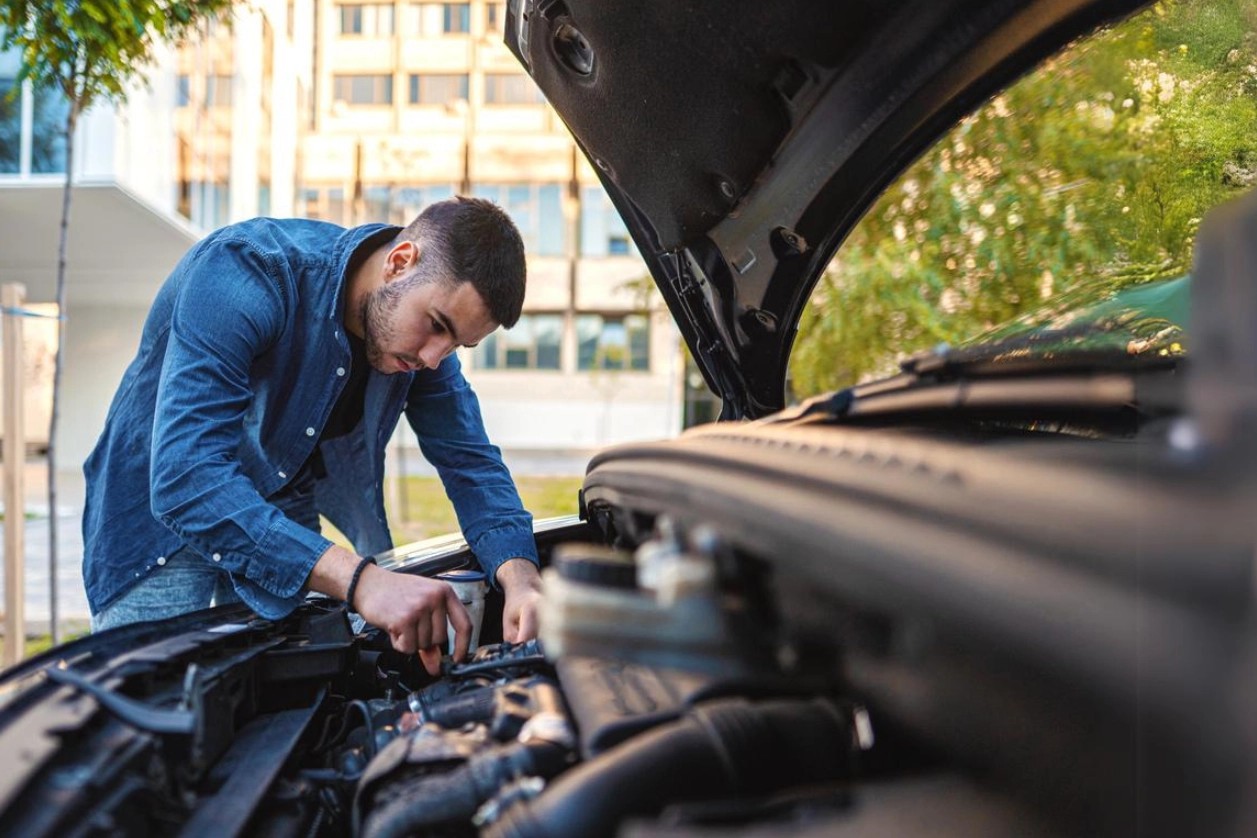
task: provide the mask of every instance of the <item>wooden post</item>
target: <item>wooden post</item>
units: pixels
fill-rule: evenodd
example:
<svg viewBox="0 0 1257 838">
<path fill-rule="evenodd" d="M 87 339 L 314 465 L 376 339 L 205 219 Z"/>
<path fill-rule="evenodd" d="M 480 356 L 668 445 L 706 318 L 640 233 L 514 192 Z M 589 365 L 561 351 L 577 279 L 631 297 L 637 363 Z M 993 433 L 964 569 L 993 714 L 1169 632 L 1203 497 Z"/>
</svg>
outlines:
<svg viewBox="0 0 1257 838">
<path fill-rule="evenodd" d="M 3 666 L 12 666 L 24 657 L 25 626 L 24 611 L 24 494 L 25 437 L 24 370 L 22 316 L 17 313 L 25 304 L 25 287 L 17 282 L 0 285 L 0 304 L 3 308 L 2 328 L 3 332 L 3 496 L 5 507 L 4 538 L 5 594 Z"/>
</svg>

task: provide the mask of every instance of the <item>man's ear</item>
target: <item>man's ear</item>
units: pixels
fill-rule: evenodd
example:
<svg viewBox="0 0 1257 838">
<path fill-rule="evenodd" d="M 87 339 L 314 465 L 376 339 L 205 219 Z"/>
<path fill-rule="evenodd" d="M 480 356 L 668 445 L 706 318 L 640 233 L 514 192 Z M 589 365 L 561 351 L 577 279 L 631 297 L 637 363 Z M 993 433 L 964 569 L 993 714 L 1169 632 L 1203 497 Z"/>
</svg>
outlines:
<svg viewBox="0 0 1257 838">
<path fill-rule="evenodd" d="M 394 244 L 386 256 L 384 282 L 390 282 L 411 272 L 420 259 L 420 249 L 417 243 L 408 240 L 404 240 Z"/>
</svg>

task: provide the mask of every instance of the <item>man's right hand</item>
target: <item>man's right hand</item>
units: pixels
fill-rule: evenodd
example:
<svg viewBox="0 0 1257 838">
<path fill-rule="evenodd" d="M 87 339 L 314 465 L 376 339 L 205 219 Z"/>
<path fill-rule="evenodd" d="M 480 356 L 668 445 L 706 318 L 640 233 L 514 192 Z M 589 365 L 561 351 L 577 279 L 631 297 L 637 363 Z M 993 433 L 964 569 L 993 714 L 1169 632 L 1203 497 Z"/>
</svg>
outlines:
<svg viewBox="0 0 1257 838">
<path fill-rule="evenodd" d="M 439 674 L 441 653 L 447 642 L 447 617 L 455 632 L 455 660 L 460 661 L 466 656 L 472 631 L 471 618 L 451 587 L 439 581 L 386 570 L 373 565 L 363 567 L 351 606 L 370 624 L 388 632 L 394 649 L 409 655 L 417 652 L 426 670 L 433 675 Z M 309 576 L 309 586 L 313 590 L 343 599 L 361 557 L 341 547 L 331 546 L 320 558 Z"/>
</svg>

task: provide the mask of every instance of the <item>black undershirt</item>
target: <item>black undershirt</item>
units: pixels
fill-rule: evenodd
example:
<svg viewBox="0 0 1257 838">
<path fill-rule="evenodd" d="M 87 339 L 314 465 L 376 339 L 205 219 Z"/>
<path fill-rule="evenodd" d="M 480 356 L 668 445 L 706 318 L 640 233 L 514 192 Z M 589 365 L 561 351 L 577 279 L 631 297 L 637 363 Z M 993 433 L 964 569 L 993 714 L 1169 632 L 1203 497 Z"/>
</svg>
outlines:
<svg viewBox="0 0 1257 838">
<path fill-rule="evenodd" d="M 366 386 L 369 375 L 369 365 L 366 358 L 365 341 L 347 332 L 346 333 L 351 352 L 351 361 L 348 373 L 349 378 L 336 402 L 320 437 L 320 442 L 346 435 L 355 427 L 362 418 Z"/>
<path fill-rule="evenodd" d="M 271 498 L 283 508 L 285 503 L 303 504 L 312 500 L 313 481 L 326 477 L 327 473 L 320 449 L 324 441 L 348 435 L 362 420 L 364 415 L 365 393 L 370 372 L 364 341 L 345 330 L 351 354 L 347 380 L 331 411 L 330 415 L 312 452 L 293 479 Z M 354 251 L 346 267 L 345 276 L 352 277 L 374 250 L 397 233 L 395 229 L 382 229 L 363 240 Z M 346 278 L 341 301 L 342 312 L 347 303 L 348 282 Z"/>
<path fill-rule="evenodd" d="M 320 450 L 321 444 L 325 441 L 347 435 L 363 420 L 365 393 L 370 370 L 366 355 L 364 340 L 345 332 L 352 353 L 348 374 L 349 378 L 334 405 L 317 443 L 303 470 L 307 467 L 315 478 L 324 478 L 327 473 Z"/>
</svg>

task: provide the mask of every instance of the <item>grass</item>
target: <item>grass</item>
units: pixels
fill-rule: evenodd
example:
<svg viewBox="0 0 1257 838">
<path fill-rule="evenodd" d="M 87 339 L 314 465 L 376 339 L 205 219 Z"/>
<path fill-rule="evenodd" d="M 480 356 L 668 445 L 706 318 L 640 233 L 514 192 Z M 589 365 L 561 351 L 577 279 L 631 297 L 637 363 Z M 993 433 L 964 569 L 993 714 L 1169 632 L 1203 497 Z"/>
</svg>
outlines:
<svg viewBox="0 0 1257 838">
<path fill-rule="evenodd" d="M 395 543 L 399 545 L 431 537 L 457 532 L 459 528 L 456 516 L 439 479 L 435 477 L 408 477 L 400 488 L 387 490 L 388 516 Z M 582 483 L 582 476 L 516 477 L 516 484 L 525 507 L 537 519 L 577 513 L 578 509 L 577 493 Z M 323 531 L 327 537 L 344 546 L 349 546 L 347 540 L 324 520 Z M 400 498 L 405 509 L 393 509 L 393 502 Z"/>
<path fill-rule="evenodd" d="M 50 634 L 43 634 L 26 638 L 24 650 L 24 658 L 29 658 L 48 650 L 52 647 L 52 639 Z M 66 643 L 84 636 L 89 633 L 87 629 L 64 633 L 60 639 L 60 643 Z M 3 650 L 4 638 L 0 638 L 0 650 Z"/>
</svg>

